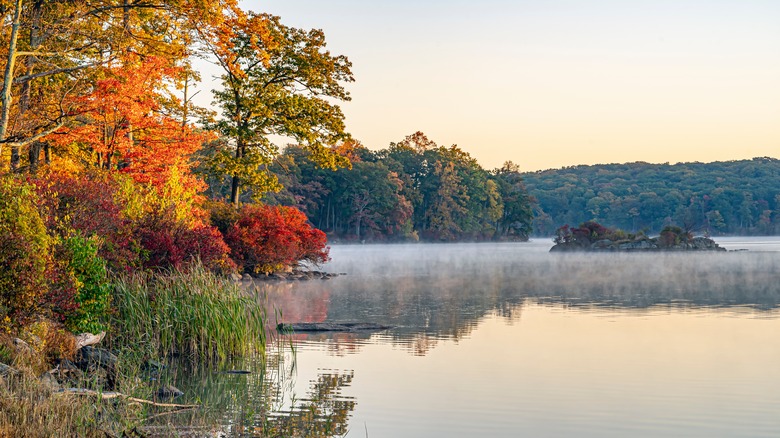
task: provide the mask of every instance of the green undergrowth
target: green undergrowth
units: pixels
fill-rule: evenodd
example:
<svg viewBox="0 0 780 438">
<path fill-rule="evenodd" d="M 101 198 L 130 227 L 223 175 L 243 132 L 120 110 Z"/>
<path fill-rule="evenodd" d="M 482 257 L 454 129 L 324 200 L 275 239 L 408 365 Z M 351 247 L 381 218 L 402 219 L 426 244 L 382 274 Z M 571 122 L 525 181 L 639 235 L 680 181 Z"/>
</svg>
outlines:
<svg viewBox="0 0 780 438">
<path fill-rule="evenodd" d="M 199 361 L 222 361 L 228 358 L 250 354 L 263 354 L 266 346 L 265 315 L 262 305 L 239 286 L 228 279 L 215 275 L 197 266 L 185 272 L 177 270 L 165 273 L 125 275 L 115 279 L 113 300 L 116 311 L 112 322 L 113 332 L 109 343 L 113 346 L 135 349 L 136 353 L 151 357 L 180 356 Z"/>
</svg>

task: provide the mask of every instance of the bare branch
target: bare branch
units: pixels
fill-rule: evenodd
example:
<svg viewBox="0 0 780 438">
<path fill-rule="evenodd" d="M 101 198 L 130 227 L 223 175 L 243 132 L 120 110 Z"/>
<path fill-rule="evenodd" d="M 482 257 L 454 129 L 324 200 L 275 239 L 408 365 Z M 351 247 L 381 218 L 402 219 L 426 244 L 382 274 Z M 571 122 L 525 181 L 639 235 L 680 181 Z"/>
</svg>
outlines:
<svg viewBox="0 0 780 438">
<path fill-rule="evenodd" d="M 63 73 L 68 73 L 86 68 L 92 67 L 109 61 L 103 61 L 101 62 L 95 62 L 87 64 L 66 68 L 60 68 L 37 73 L 23 76 L 14 79 L 14 84 L 20 84 L 42 77 Z"/>
<path fill-rule="evenodd" d="M 33 136 L 20 141 L 0 141 L 0 143 L 8 145 L 12 147 L 23 147 L 55 132 L 64 125 L 64 120 L 59 120 L 56 124 L 49 128 L 36 134 Z"/>
</svg>

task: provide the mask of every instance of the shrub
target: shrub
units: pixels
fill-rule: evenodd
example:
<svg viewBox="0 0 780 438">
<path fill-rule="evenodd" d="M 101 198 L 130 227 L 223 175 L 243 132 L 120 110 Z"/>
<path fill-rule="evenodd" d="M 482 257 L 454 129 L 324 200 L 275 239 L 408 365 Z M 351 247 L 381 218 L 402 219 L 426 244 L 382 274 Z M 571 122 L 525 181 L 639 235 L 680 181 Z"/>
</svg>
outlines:
<svg viewBox="0 0 780 438">
<path fill-rule="evenodd" d="M 107 279 L 106 265 L 104 260 L 98 256 L 99 240 L 95 237 L 87 239 L 79 236 L 74 236 L 66 239 L 63 243 L 68 259 L 68 266 L 76 280 L 76 290 L 75 300 L 77 305 L 75 309 L 65 315 L 66 324 L 69 329 L 75 332 L 86 332 L 97 333 L 106 329 L 105 323 L 110 309 L 111 286 Z"/>
<path fill-rule="evenodd" d="M 139 240 L 145 254 L 143 264 L 145 269 L 172 269 L 185 270 L 193 261 L 197 260 L 205 267 L 213 271 L 227 272 L 235 269 L 235 265 L 228 255 L 230 250 L 217 229 L 207 225 L 197 223 L 191 227 L 163 213 L 150 215 L 141 222 L 137 229 Z"/>
<path fill-rule="evenodd" d="M 257 205 L 246 205 L 237 213 L 237 220 L 228 229 L 225 235 L 225 241 L 230 248 L 232 257 L 244 272 L 255 273 L 269 273 L 289 268 L 301 262 L 322 263 L 328 261 L 328 252 L 325 233 L 308 225 L 306 215 L 292 207 Z"/>
<path fill-rule="evenodd" d="M 98 253 L 113 268 L 118 270 L 139 266 L 139 248 L 133 238 L 132 223 L 123 210 L 119 192 L 122 185 L 122 180 L 128 178 L 97 171 L 78 176 L 60 172 L 50 172 L 35 181 L 38 192 L 44 202 L 47 224 L 50 229 L 55 230 L 64 238 L 72 234 L 75 229 L 79 235 L 87 237 L 99 236 L 101 244 L 97 247 Z"/>
<path fill-rule="evenodd" d="M 675 226 L 667 226 L 662 229 L 659 237 L 659 241 L 662 246 L 666 247 L 670 247 L 674 246 L 683 242 L 687 242 L 694 237 L 688 232 L 686 232 L 679 227 Z"/>
<path fill-rule="evenodd" d="M 38 197 L 31 186 L 9 177 L 1 177 L 0 182 L 0 326 L 7 329 L 13 325 L 18 326 L 28 321 L 38 309 L 47 289 L 46 273 L 52 262 L 50 251 L 52 240 L 37 209 Z"/>
</svg>

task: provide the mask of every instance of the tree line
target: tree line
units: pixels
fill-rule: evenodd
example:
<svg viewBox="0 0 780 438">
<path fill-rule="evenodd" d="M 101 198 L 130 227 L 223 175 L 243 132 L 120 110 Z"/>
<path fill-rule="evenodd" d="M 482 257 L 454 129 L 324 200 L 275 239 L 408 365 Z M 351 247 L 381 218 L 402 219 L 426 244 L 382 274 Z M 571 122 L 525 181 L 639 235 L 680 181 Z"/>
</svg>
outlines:
<svg viewBox="0 0 780 438">
<path fill-rule="evenodd" d="M 299 146 L 288 146 L 271 168 L 284 187 L 281 191 L 267 195 L 267 201 L 273 204 L 293 205 L 305 212 L 315 226 L 342 240 L 395 241 L 526 240 L 531 230 L 532 204 L 517 166 L 510 162 L 495 170 L 484 170 L 475 159 L 456 145 L 447 147 L 438 145 L 419 131 L 384 149 L 373 151 L 354 141 L 343 143 L 336 147 L 339 153 L 349 158 L 352 167 L 335 171 L 318 165 L 309 158 L 310 152 Z"/>
<path fill-rule="evenodd" d="M 706 163 L 653 164 L 640 162 L 621 164 L 582 165 L 522 174 L 529 192 L 538 202 L 535 208 L 533 232 L 539 235 L 552 235 L 557 227 L 565 224 L 574 225 L 589 221 L 596 221 L 607 226 L 636 232 L 643 231 L 657 233 L 668 226 L 680 226 L 683 230 L 708 234 L 773 235 L 780 232 L 780 160 L 764 157 L 746 160 Z"/>
</svg>

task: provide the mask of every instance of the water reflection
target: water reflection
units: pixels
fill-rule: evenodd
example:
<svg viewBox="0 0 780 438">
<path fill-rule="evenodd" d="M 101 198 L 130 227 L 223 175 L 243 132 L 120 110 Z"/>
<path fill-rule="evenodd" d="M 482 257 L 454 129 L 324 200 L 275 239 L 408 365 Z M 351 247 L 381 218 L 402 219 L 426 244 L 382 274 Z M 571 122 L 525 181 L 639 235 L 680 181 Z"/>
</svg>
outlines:
<svg viewBox="0 0 780 438">
<path fill-rule="evenodd" d="M 343 436 L 348 429 L 348 421 L 356 405 L 355 399 L 342 395 L 342 390 L 349 386 L 354 376 L 354 371 L 320 370 L 304 392 L 297 392 L 295 365 L 289 347 L 281 339 L 266 358 L 256 357 L 220 364 L 217 371 L 213 366 L 197 367 L 174 361 L 160 374 L 153 377 L 164 385 L 173 384 L 186 394 L 175 402 L 198 404 L 204 408 L 177 413 L 175 417 L 165 416 L 151 416 L 142 429 L 148 436 L 224 436 L 247 437 L 326 437 Z"/>
<path fill-rule="evenodd" d="M 285 322 L 369 322 L 397 326 L 392 331 L 375 337 L 375 341 L 394 343 L 417 355 L 427 354 L 442 339 L 457 341 L 468 336 L 486 315 L 498 315 L 510 321 L 520 317 L 524 303 L 554 304 L 579 309 L 646 309 L 656 307 L 683 309 L 701 307 L 747 307 L 762 311 L 775 310 L 780 304 L 780 282 L 776 281 L 776 272 L 780 272 L 780 252 L 613 254 L 548 254 L 545 247 L 519 244 L 415 245 L 334 247 L 331 270 L 349 273 L 326 282 L 263 284 L 259 286 L 271 307 L 279 310 Z M 371 334 L 298 334 L 297 340 L 325 345 L 336 354 L 359 352 Z"/>
<path fill-rule="evenodd" d="M 194 375 L 191 393 L 201 394 L 230 435 L 255 436 L 357 436 L 386 437 L 567 436 L 774 436 L 780 428 L 780 367 L 780 346 L 775 339 L 780 326 L 780 286 L 775 273 L 780 271 L 780 252 L 756 251 L 713 254 L 548 254 L 549 245 L 497 244 L 334 247 L 328 271 L 349 273 L 331 280 L 294 283 L 259 283 L 257 293 L 283 322 L 368 322 L 396 326 L 391 330 L 375 333 L 300 333 L 285 341 L 296 345 L 295 359 L 287 352 L 280 363 L 264 368 L 251 364 L 238 364 L 256 372 L 250 376 Z"/>
</svg>

